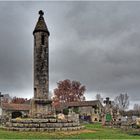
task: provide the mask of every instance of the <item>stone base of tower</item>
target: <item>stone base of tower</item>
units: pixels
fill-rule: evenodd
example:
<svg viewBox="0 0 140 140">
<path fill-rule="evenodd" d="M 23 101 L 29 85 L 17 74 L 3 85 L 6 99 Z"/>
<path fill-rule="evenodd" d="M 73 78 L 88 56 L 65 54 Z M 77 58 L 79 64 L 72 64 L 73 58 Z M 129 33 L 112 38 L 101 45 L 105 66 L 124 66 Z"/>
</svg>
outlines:
<svg viewBox="0 0 140 140">
<path fill-rule="evenodd" d="M 55 118 L 43 119 L 35 119 L 32 118 L 28 119 L 22 119 L 16 120 L 18 119 L 12 119 L 11 121 L 6 124 L 6 126 L 2 127 L 3 129 L 15 131 L 46 131 L 50 132 L 59 131 L 69 131 L 82 129 L 85 128 L 78 123 L 80 122 L 73 121 L 69 119 L 65 120 L 59 120 Z"/>
<path fill-rule="evenodd" d="M 32 99 L 31 104 L 30 117 L 33 118 L 47 118 L 53 116 L 54 114 L 55 113 L 53 108 L 51 104 L 53 102 L 51 100 L 45 99 Z"/>
</svg>

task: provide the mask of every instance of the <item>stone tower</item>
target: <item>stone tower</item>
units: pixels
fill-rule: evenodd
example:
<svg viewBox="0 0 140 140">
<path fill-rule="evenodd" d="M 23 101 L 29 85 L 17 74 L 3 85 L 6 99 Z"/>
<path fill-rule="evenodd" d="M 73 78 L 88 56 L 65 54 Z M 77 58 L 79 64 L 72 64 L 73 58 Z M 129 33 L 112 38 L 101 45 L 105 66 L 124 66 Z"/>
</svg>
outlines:
<svg viewBox="0 0 140 140">
<path fill-rule="evenodd" d="M 33 116 L 40 115 L 42 116 L 43 115 L 47 114 L 49 110 L 51 105 L 51 101 L 48 99 L 49 89 L 49 37 L 50 33 L 49 32 L 43 16 L 44 14 L 42 10 L 40 10 L 39 12 L 39 16 L 40 15 L 34 30 L 33 32 L 34 40 L 34 98 L 32 102 L 32 112 Z"/>
</svg>

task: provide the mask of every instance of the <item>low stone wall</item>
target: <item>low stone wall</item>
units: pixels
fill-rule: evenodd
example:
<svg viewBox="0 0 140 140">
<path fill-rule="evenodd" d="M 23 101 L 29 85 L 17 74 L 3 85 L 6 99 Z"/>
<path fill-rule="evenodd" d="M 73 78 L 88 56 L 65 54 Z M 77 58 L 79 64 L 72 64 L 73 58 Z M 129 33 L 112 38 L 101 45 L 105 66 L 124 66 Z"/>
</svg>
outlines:
<svg viewBox="0 0 140 140">
<path fill-rule="evenodd" d="M 55 119 L 22 119 L 16 120 L 18 119 L 12 119 L 11 122 L 7 122 L 5 128 L 5 129 L 9 130 L 22 131 L 61 131 L 74 130 L 78 130 L 83 128 L 83 126 L 80 126 L 80 124 L 76 122 L 74 122 L 71 120 L 66 120 L 68 119 L 63 120 Z"/>
</svg>

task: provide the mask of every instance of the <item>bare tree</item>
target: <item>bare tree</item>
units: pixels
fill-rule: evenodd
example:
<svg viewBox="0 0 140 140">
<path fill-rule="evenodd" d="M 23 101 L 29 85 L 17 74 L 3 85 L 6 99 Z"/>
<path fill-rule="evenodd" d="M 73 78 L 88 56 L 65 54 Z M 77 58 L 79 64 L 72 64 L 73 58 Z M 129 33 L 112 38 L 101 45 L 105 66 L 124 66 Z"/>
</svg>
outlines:
<svg viewBox="0 0 140 140">
<path fill-rule="evenodd" d="M 103 103 L 103 99 L 100 94 L 96 94 L 96 99 L 100 101 L 102 103 Z"/>
<path fill-rule="evenodd" d="M 121 94 L 115 98 L 114 102 L 116 106 L 117 107 L 122 111 L 126 110 L 127 108 L 128 110 L 129 104 L 129 95 L 128 97 L 127 93 L 123 94 Z"/>
<path fill-rule="evenodd" d="M 140 105 L 138 104 L 134 104 L 133 110 L 138 111 L 140 111 Z"/>
</svg>

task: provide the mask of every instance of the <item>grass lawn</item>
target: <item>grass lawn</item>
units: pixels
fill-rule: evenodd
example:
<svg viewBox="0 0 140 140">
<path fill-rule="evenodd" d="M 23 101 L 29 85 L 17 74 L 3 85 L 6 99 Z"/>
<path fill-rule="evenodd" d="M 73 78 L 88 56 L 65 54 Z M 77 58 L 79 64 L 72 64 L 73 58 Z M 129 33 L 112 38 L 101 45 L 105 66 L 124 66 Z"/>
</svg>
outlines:
<svg viewBox="0 0 140 140">
<path fill-rule="evenodd" d="M 52 133 L 46 132 L 23 132 L 9 131 L 1 130 L 0 128 L 0 139 L 140 139 L 140 136 L 137 136 L 129 135 L 126 133 L 121 131 L 121 129 L 105 128 L 104 128 L 99 124 L 86 124 L 84 130 L 75 131 L 61 132 L 50 132 Z"/>
</svg>

